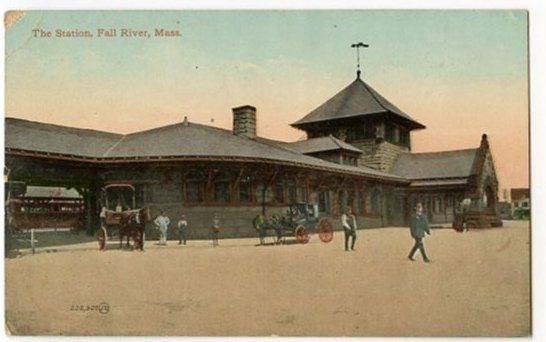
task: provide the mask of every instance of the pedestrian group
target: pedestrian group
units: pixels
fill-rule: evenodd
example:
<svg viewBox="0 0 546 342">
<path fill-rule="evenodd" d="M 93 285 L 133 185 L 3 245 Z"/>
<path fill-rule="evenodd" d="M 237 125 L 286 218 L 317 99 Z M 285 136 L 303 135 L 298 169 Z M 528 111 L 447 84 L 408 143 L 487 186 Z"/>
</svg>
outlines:
<svg viewBox="0 0 546 342">
<path fill-rule="evenodd" d="M 171 221 L 169 217 L 165 215 L 164 210 L 161 210 L 159 215 L 155 218 L 154 223 L 156 228 L 159 232 L 159 240 L 158 244 L 161 246 L 167 246 L 167 241 L 168 231 Z M 185 215 L 182 215 L 177 223 L 177 232 L 179 241 L 178 245 L 187 245 L 188 226 L 188 222 Z M 218 241 L 218 237 L 220 232 L 220 220 L 217 214 L 214 213 L 211 228 L 211 237 L 213 248 L 219 245 Z"/>
<path fill-rule="evenodd" d="M 410 233 L 415 242 L 408 256 L 411 261 L 415 261 L 414 255 L 418 250 L 421 254 L 424 262 L 428 263 L 431 262 L 426 253 L 423 241 L 425 234 L 431 235 L 431 233 L 426 216 L 423 212 L 423 207 L 421 203 L 416 203 L 415 210 L 410 219 Z M 344 233 L 344 245 L 345 251 L 354 251 L 357 237 L 357 222 L 351 206 L 347 206 L 341 217 L 341 223 Z M 157 216 L 154 223 L 160 234 L 159 245 L 165 246 L 167 243 L 167 233 L 171 221 L 162 209 L 159 216 Z M 177 231 L 180 245 L 186 245 L 188 229 L 188 222 L 184 214 L 177 223 Z M 214 214 L 211 224 L 211 238 L 213 247 L 217 247 L 220 230 L 220 221 L 218 214 Z"/>
</svg>

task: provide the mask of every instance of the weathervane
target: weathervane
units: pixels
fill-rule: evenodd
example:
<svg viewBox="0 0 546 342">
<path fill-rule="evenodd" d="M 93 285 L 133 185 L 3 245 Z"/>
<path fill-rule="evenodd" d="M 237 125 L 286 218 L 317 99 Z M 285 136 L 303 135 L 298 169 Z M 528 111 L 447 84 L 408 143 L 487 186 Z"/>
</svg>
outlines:
<svg viewBox="0 0 546 342">
<path fill-rule="evenodd" d="M 360 78 L 361 71 L 360 68 L 360 53 L 359 49 L 362 47 L 363 48 L 367 48 L 370 46 L 361 42 L 360 42 L 356 43 L 351 45 L 352 48 L 356 48 L 357 52 L 357 78 Z"/>
</svg>

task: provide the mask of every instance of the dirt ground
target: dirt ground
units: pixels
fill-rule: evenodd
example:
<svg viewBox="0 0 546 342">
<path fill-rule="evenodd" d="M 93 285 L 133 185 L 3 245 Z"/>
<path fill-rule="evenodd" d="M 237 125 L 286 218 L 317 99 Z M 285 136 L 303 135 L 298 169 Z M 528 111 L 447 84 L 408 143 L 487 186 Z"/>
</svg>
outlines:
<svg viewBox="0 0 546 342">
<path fill-rule="evenodd" d="M 6 260 L 6 331 L 19 335 L 181 335 L 384 336 L 522 336 L 530 334 L 530 290 L 528 222 L 506 221 L 504 228 L 458 233 L 450 229 L 437 229 L 424 241 L 432 263 L 424 264 L 420 255 L 414 263 L 405 258 L 413 243 L 406 228 L 388 228 L 359 231 L 356 252 L 344 252 L 342 234 L 337 232 L 333 241 L 326 245 L 313 235 L 308 245 L 256 246 L 257 239 L 221 240 L 219 248 L 212 248 L 208 241 L 190 241 L 187 246 L 180 246 L 171 240 L 166 248 L 148 242 L 146 252 L 119 250 L 113 242 L 105 252 L 98 252 L 96 241 L 40 250 L 33 256 L 26 251 L 23 256 Z"/>
</svg>

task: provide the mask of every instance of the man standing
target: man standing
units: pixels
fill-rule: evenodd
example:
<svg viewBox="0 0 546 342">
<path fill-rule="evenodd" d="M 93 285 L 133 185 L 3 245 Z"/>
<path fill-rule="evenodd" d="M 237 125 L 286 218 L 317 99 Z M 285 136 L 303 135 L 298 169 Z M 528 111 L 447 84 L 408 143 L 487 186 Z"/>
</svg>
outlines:
<svg viewBox="0 0 546 342">
<path fill-rule="evenodd" d="M 424 262 L 428 263 L 431 261 L 427 256 L 424 248 L 423 239 L 425 234 L 431 235 L 431 233 L 426 216 L 423 213 L 423 207 L 421 203 L 417 203 L 415 208 L 416 212 L 412 216 L 410 220 L 410 228 L 411 236 L 415 239 L 415 243 L 408 256 L 410 260 L 414 261 L 414 255 L 419 248 L 422 255 Z"/>
<path fill-rule="evenodd" d="M 213 220 L 212 231 L 212 241 L 213 247 L 219 246 L 218 245 L 218 238 L 220 227 L 220 221 L 217 214 L 214 214 Z"/>
<path fill-rule="evenodd" d="M 349 238 L 352 237 L 351 250 L 355 250 L 354 246 L 356 239 L 356 231 L 357 227 L 356 222 L 356 218 L 352 211 L 352 208 L 349 206 L 347 206 L 345 212 L 341 217 L 341 220 L 344 231 L 345 239 L 345 251 L 349 251 L 348 246 Z"/>
<path fill-rule="evenodd" d="M 168 227 L 170 223 L 170 219 L 166 216 L 165 217 L 164 212 L 165 211 L 161 210 L 160 214 L 154 221 L 154 223 L 159 230 L 160 234 L 159 246 L 160 245 L 166 245 L 167 243 L 167 233 Z"/>
<path fill-rule="evenodd" d="M 182 215 L 180 220 L 178 221 L 177 225 L 179 236 L 179 244 L 183 244 L 186 245 L 186 240 L 187 222 L 185 215 Z"/>
</svg>

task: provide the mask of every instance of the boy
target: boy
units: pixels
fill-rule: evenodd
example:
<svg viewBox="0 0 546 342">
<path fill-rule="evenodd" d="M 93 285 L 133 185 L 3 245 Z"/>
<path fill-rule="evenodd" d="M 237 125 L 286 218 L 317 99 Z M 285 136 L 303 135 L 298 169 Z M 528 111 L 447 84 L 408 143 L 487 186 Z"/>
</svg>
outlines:
<svg viewBox="0 0 546 342">
<path fill-rule="evenodd" d="M 355 251 L 356 231 L 357 227 L 356 222 L 356 217 L 352 212 L 352 208 L 347 205 L 345 213 L 341 217 L 342 225 L 344 230 L 345 240 L 345 251 L 349 251 L 348 246 L 349 238 L 352 237 L 351 250 Z"/>
<path fill-rule="evenodd" d="M 220 227 L 220 221 L 217 214 L 214 214 L 213 220 L 212 231 L 212 241 L 213 247 L 219 246 L 218 245 L 218 238 Z"/>
<path fill-rule="evenodd" d="M 185 215 L 182 215 L 180 220 L 179 220 L 177 224 L 179 236 L 179 245 L 183 243 L 185 246 L 186 244 L 186 239 L 187 221 Z"/>
</svg>

